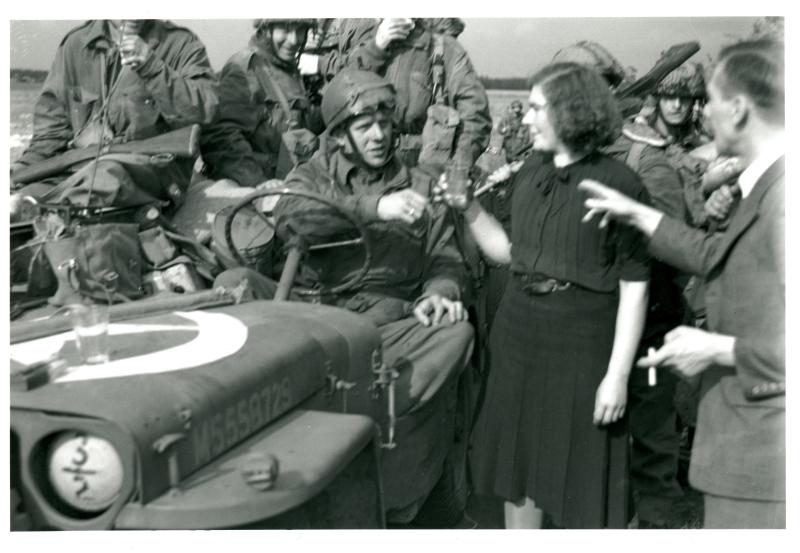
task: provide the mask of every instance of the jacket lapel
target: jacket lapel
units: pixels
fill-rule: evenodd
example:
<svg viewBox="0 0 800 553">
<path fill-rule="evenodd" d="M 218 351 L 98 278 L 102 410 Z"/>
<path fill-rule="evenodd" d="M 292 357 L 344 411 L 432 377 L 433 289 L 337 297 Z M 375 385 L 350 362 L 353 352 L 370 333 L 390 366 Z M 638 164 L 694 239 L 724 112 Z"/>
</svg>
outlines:
<svg viewBox="0 0 800 553">
<path fill-rule="evenodd" d="M 723 235 L 717 249 L 711 259 L 711 265 L 712 269 L 725 259 L 730 248 L 735 244 L 739 237 L 758 217 L 758 210 L 764 196 L 771 187 L 784 173 L 784 157 L 782 156 L 770 166 L 768 170 L 759 178 L 750 195 L 741 202 L 738 209 L 734 215 L 728 228 Z"/>
</svg>

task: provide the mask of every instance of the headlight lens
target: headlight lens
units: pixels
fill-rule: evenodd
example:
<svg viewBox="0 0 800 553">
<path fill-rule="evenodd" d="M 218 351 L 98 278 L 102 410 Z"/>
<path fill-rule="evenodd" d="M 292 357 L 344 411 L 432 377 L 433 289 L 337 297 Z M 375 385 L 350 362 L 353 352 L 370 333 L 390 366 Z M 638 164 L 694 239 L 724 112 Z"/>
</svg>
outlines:
<svg viewBox="0 0 800 553">
<path fill-rule="evenodd" d="M 122 488 L 124 471 L 121 459 L 113 445 L 103 438 L 76 431 L 60 433 L 51 444 L 48 455 L 48 476 L 53 488 L 61 499 L 72 507 L 82 511 L 95 512 L 107 509 L 117 498 Z"/>
</svg>

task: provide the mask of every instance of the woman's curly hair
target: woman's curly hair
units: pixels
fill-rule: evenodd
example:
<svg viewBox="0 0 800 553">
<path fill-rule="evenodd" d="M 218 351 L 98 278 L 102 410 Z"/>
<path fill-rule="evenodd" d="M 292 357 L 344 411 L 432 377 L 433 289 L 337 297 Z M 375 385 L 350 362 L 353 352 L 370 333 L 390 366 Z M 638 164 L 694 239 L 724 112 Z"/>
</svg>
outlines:
<svg viewBox="0 0 800 553">
<path fill-rule="evenodd" d="M 574 63 L 555 63 L 544 67 L 533 76 L 531 87 L 541 86 L 547 105 L 549 119 L 559 139 L 567 148 L 576 153 L 590 152 L 614 142 L 621 132 L 622 121 L 619 109 L 606 81 L 595 71 L 588 67 Z"/>
</svg>

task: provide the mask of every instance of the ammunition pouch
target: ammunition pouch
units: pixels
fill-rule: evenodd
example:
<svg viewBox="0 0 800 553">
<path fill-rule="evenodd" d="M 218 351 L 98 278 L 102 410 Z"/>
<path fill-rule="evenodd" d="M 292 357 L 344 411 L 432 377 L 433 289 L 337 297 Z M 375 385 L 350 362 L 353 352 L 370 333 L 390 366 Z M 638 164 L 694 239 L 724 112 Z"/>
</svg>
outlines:
<svg viewBox="0 0 800 553">
<path fill-rule="evenodd" d="M 427 118 L 422 133 L 422 146 L 419 157 L 419 164 L 437 167 L 444 167 L 452 156 L 455 150 L 458 130 L 461 120 L 458 111 L 451 107 L 443 104 L 434 104 L 427 109 Z"/>
<path fill-rule="evenodd" d="M 296 166 L 309 160 L 313 154 L 319 147 L 319 139 L 315 134 L 306 129 L 294 129 L 284 132 L 281 136 L 281 143 L 275 173 L 275 177 L 282 180 Z"/>
</svg>

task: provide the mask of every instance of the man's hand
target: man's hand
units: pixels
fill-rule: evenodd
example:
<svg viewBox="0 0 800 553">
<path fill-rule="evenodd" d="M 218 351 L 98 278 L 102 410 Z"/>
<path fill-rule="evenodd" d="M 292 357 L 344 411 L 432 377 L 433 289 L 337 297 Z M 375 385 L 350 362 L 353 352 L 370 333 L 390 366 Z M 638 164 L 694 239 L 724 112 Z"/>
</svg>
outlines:
<svg viewBox="0 0 800 553">
<path fill-rule="evenodd" d="M 421 217 L 429 205 L 429 199 L 411 189 L 405 189 L 381 197 L 377 206 L 377 213 L 379 218 L 384 221 L 400 220 L 412 225 Z"/>
<path fill-rule="evenodd" d="M 713 333 L 692 327 L 681 326 L 674 329 L 665 335 L 663 346 L 654 353 L 638 360 L 637 367 L 644 368 L 655 366 L 664 366 L 681 376 L 690 379 L 701 373 L 713 365 L 724 366 L 733 366 L 735 362 L 734 353 L 735 337 Z"/>
<path fill-rule="evenodd" d="M 623 417 L 625 412 L 627 397 L 627 378 L 620 375 L 608 373 L 603 379 L 597 389 L 595 400 L 595 405 L 593 415 L 593 422 L 597 425 L 606 425 L 615 422 Z"/>
<path fill-rule="evenodd" d="M 121 65 L 129 65 L 135 70 L 142 66 L 149 58 L 152 54 L 152 51 L 148 44 L 137 34 L 123 34 L 120 44 Z"/>
<path fill-rule="evenodd" d="M 713 192 L 704 205 L 704 210 L 707 215 L 712 218 L 721 221 L 727 218 L 733 206 L 734 200 L 733 187 L 727 184 L 723 184 Z"/>
<path fill-rule="evenodd" d="M 414 27 L 414 23 L 411 19 L 403 18 L 388 18 L 382 20 L 376 31 L 375 42 L 376 46 L 381 50 L 386 50 L 391 42 L 393 41 L 406 39 Z"/>
<path fill-rule="evenodd" d="M 317 75 L 319 72 L 319 56 L 313 54 L 301 53 L 299 58 L 298 67 L 301 75 Z"/>
<path fill-rule="evenodd" d="M 590 221 L 597 215 L 602 215 L 599 225 L 600 228 L 605 228 L 612 219 L 634 226 L 649 237 L 653 235 L 663 215 L 661 212 L 638 202 L 623 194 L 611 188 L 591 179 L 585 179 L 578 184 L 578 188 L 588 193 L 590 197 L 583 203 L 589 210 L 581 221 L 585 223 Z"/>
<path fill-rule="evenodd" d="M 718 157 L 709 163 L 702 177 L 701 189 L 704 195 L 707 196 L 724 184 L 731 184 L 735 178 L 737 178 L 744 168 L 739 158 L 735 157 Z"/>
<path fill-rule="evenodd" d="M 438 325 L 446 313 L 451 325 L 459 321 L 465 320 L 466 314 L 462 302 L 448 299 L 438 294 L 433 294 L 420 300 L 415 307 L 413 312 L 418 321 L 424 326 Z"/>
</svg>

